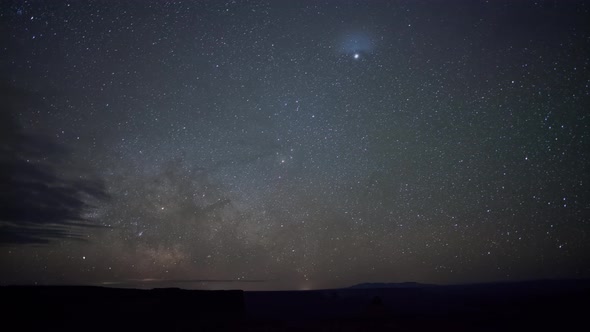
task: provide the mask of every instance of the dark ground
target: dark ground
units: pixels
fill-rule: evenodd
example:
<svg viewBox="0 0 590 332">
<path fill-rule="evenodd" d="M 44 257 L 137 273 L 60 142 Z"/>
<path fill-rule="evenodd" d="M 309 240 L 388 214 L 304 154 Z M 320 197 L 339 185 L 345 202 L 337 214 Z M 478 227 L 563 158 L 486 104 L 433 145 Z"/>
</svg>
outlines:
<svg viewBox="0 0 590 332">
<path fill-rule="evenodd" d="M 0 330 L 59 331 L 69 330 L 94 331 L 153 331 L 356 331 L 483 331 L 588 330 L 588 318 L 590 306 L 590 280 L 570 280 L 443 286 L 408 284 L 368 284 L 345 289 L 306 291 L 249 292 L 235 291 L 193 291 L 177 289 L 163 289 L 145 290 L 66 286 L 22 286 L 0 287 L 0 295 L 2 323 Z"/>
</svg>

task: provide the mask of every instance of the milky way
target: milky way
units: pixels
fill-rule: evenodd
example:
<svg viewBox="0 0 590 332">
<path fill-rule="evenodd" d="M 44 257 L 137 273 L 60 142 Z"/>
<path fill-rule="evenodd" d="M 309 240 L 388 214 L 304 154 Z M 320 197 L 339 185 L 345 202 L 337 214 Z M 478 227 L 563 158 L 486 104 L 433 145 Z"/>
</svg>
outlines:
<svg viewBox="0 0 590 332">
<path fill-rule="evenodd" d="M 0 209 L 0 284 L 78 284 L 147 287 L 294 289 L 341 287 L 363 282 L 400 282 L 453 283 L 554 278 L 586 278 L 590 276 L 589 113 L 590 42 L 589 7 L 585 2 L 426 2 L 204 1 L 58 1 L 42 2 L 8 1 L 1 4 L 0 70 L 2 105 L 2 205 Z"/>
</svg>

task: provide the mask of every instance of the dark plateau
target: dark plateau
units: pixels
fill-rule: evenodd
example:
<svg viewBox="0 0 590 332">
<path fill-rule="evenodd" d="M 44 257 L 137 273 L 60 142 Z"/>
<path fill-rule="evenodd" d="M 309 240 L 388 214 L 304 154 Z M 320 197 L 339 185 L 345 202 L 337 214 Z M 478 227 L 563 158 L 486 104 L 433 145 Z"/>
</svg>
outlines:
<svg viewBox="0 0 590 332">
<path fill-rule="evenodd" d="M 6 286 L 0 288 L 0 298 L 2 303 L 3 331 L 17 330 L 40 331 L 119 331 L 123 330 L 144 331 L 425 331 L 485 331 L 586 330 L 590 296 L 590 281 L 586 280 L 538 281 L 438 286 L 412 283 L 392 284 L 364 284 L 342 289 L 299 291 L 260 291 L 246 292 L 239 290 L 216 291 L 187 290 L 172 288 L 147 290 L 77 286 Z"/>
</svg>

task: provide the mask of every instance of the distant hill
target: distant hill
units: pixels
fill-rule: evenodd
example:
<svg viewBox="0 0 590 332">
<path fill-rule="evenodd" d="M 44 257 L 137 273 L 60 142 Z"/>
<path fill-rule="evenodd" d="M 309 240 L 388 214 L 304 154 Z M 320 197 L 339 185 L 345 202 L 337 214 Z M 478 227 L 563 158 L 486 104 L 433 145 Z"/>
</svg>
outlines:
<svg viewBox="0 0 590 332">
<path fill-rule="evenodd" d="M 355 285 L 349 287 L 349 289 L 379 289 L 400 288 L 417 288 L 434 287 L 437 285 L 428 284 L 424 284 L 413 282 L 405 282 L 403 283 L 363 283 Z"/>
<path fill-rule="evenodd" d="M 3 302 L 1 330 L 38 331 L 79 331 L 83 325 L 85 331 L 160 331 L 164 330 L 231 331 L 290 331 L 295 330 L 318 331 L 335 330 L 348 331 L 401 330 L 424 331 L 496 331 L 574 330 L 586 325 L 590 300 L 590 280 L 540 280 L 534 281 L 447 285 L 422 284 L 413 282 L 399 283 L 363 283 L 348 288 L 304 291 L 197 291 L 174 288 L 146 290 L 81 286 L 0 286 L 0 298 Z"/>
<path fill-rule="evenodd" d="M 342 290 L 353 289 L 417 289 L 415 288 L 458 289 L 499 290 L 513 289 L 526 290 L 542 290 L 546 291 L 557 290 L 580 289 L 590 289 L 590 280 L 584 279 L 542 279 L 540 280 L 510 281 L 490 282 L 466 284 L 452 284 L 446 285 L 426 284 L 414 282 L 392 283 L 362 283 L 345 288 Z"/>
</svg>

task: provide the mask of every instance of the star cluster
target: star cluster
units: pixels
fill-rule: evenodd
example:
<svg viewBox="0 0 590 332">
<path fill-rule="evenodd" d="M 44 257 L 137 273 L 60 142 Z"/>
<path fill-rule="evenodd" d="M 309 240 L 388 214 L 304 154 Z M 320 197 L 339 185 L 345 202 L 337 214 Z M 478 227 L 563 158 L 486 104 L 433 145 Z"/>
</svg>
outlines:
<svg viewBox="0 0 590 332">
<path fill-rule="evenodd" d="M 144 287 L 179 285 L 191 288 L 290 289 L 338 287 L 369 281 L 449 283 L 548 278 L 581 278 L 590 276 L 589 247 L 590 51 L 589 7 L 585 2 L 435 2 L 195 1 L 47 2 L 15 1 L 1 4 L 0 22 L 2 29 L 0 68 L 4 113 L 10 116 L 2 146 L 12 152 L 2 163 L 20 161 L 54 173 L 83 202 L 72 207 L 74 212 L 46 223 L 28 218 L 12 219 L 6 197 L 0 221 L 2 284 L 93 284 Z M 56 155 L 38 142 L 36 151 L 14 144 L 30 136 L 39 137 L 66 152 Z"/>
</svg>

